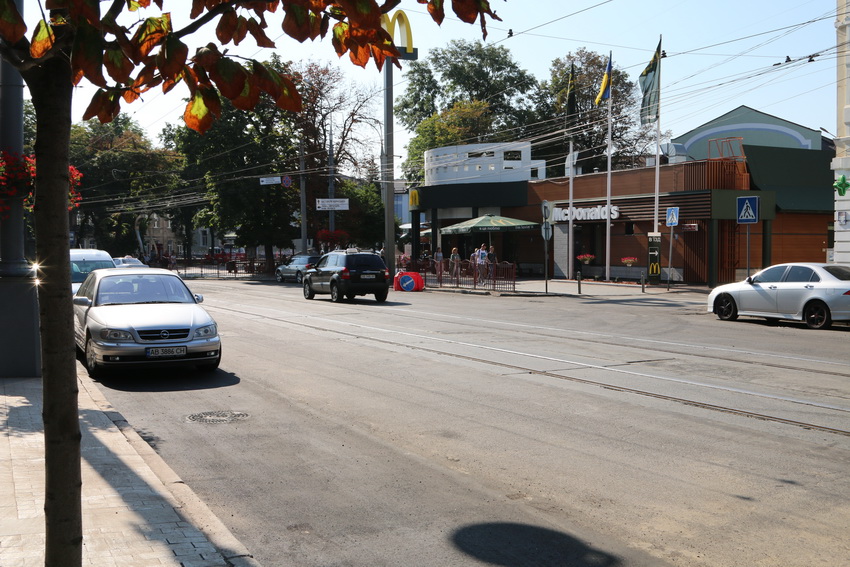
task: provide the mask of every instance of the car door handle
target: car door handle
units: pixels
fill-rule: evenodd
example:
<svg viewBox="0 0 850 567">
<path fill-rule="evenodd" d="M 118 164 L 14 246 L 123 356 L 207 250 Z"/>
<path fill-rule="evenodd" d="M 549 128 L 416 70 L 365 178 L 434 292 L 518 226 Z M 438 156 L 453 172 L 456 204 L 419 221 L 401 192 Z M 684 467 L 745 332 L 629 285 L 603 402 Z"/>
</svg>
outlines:
<svg viewBox="0 0 850 567">
<path fill-rule="evenodd" d="M 774 290 L 778 289 L 778 286 L 774 285 L 770 285 L 769 287 L 768 285 L 768 289 Z"/>
</svg>

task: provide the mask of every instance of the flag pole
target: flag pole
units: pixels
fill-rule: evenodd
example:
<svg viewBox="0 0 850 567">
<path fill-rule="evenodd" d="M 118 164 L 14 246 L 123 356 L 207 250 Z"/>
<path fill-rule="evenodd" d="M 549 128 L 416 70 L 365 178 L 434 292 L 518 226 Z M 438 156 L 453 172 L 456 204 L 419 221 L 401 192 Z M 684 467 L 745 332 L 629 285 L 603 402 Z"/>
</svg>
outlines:
<svg viewBox="0 0 850 567">
<path fill-rule="evenodd" d="M 607 147 L 607 170 L 606 193 L 606 251 L 605 280 L 610 282 L 610 269 L 611 261 L 610 257 L 611 247 L 611 181 L 612 155 L 612 111 L 613 85 L 609 85 L 610 93 L 608 99 L 608 114 Z"/>
<path fill-rule="evenodd" d="M 661 136 L 660 117 L 660 53 L 658 53 L 659 58 L 657 63 L 658 67 L 657 71 L 658 77 L 658 96 L 656 118 L 656 149 L 655 172 L 654 203 L 654 232 L 659 232 L 660 180 L 660 158 L 661 154 L 660 145 Z M 658 51 L 660 51 L 662 37 L 660 34 Z"/>
<path fill-rule="evenodd" d="M 573 140 L 571 137 L 569 143 L 568 163 L 570 168 L 569 185 L 568 220 L 568 229 L 569 233 L 568 240 L 568 279 L 574 279 L 575 254 L 573 216 L 574 183 L 575 167 L 575 162 L 573 154 Z"/>
</svg>

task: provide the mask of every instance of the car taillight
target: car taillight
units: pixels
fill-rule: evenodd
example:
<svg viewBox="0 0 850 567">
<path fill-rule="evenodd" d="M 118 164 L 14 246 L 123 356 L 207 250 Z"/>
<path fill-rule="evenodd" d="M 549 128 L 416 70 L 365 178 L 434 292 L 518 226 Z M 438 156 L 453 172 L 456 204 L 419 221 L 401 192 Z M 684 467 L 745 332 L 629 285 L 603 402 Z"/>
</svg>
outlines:
<svg viewBox="0 0 850 567">
<path fill-rule="evenodd" d="M 343 279 L 350 279 L 350 272 L 348 268 L 344 267 L 340 273 L 340 277 Z"/>
<path fill-rule="evenodd" d="M 383 271 L 384 277 L 385 279 L 389 279 L 389 270 L 385 268 Z"/>
<path fill-rule="evenodd" d="M 313 268 L 313 265 L 309 263 L 308 263 L 306 264 L 305 265 L 305 269 L 309 269 Z"/>
<path fill-rule="evenodd" d="M 842 295 L 850 295 L 850 290 L 849 290 Z"/>
</svg>

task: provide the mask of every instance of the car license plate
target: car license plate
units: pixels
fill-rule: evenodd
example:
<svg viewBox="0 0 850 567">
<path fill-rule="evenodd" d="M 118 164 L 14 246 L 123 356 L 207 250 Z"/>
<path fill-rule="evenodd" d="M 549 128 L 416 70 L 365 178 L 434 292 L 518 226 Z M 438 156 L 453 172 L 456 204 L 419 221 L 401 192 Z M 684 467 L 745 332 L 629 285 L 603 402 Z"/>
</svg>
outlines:
<svg viewBox="0 0 850 567">
<path fill-rule="evenodd" d="M 186 346 L 180 346 L 178 347 L 152 347 L 146 349 L 146 355 L 148 358 L 171 357 L 186 356 Z"/>
<path fill-rule="evenodd" d="M 364 274 L 360 277 L 363 279 L 375 279 L 375 275 L 373 274 Z"/>
</svg>

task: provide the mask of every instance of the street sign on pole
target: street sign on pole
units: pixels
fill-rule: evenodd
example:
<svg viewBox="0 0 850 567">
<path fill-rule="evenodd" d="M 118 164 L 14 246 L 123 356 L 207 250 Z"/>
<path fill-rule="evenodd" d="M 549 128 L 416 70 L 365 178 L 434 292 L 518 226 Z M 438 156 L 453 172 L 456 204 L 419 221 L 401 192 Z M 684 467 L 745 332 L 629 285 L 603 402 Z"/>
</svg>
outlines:
<svg viewBox="0 0 850 567">
<path fill-rule="evenodd" d="M 548 221 L 544 221 L 541 226 L 541 233 L 544 240 L 547 241 L 551 239 L 553 234 L 552 225 Z"/>
<path fill-rule="evenodd" d="M 666 210 L 666 225 L 669 227 L 674 227 L 679 224 L 678 220 L 679 216 L 679 207 L 668 207 Z"/>
<path fill-rule="evenodd" d="M 345 198 L 346 199 L 316 199 L 316 210 L 321 211 L 349 210 L 349 199 Z"/>
<path fill-rule="evenodd" d="M 544 200 L 541 204 L 542 219 L 544 223 L 551 222 L 552 218 L 554 214 L 554 209 L 548 201 Z"/>
<path fill-rule="evenodd" d="M 759 222 L 759 196 L 748 196 L 746 197 L 737 197 L 737 224 L 754 224 Z"/>
<path fill-rule="evenodd" d="M 264 177 L 260 178 L 260 185 L 277 185 L 281 183 L 281 176 L 272 176 L 270 177 Z"/>
<path fill-rule="evenodd" d="M 660 260 L 661 238 L 661 232 L 650 232 L 648 235 L 648 272 L 647 276 L 650 284 L 660 284 L 661 268 Z"/>
</svg>

